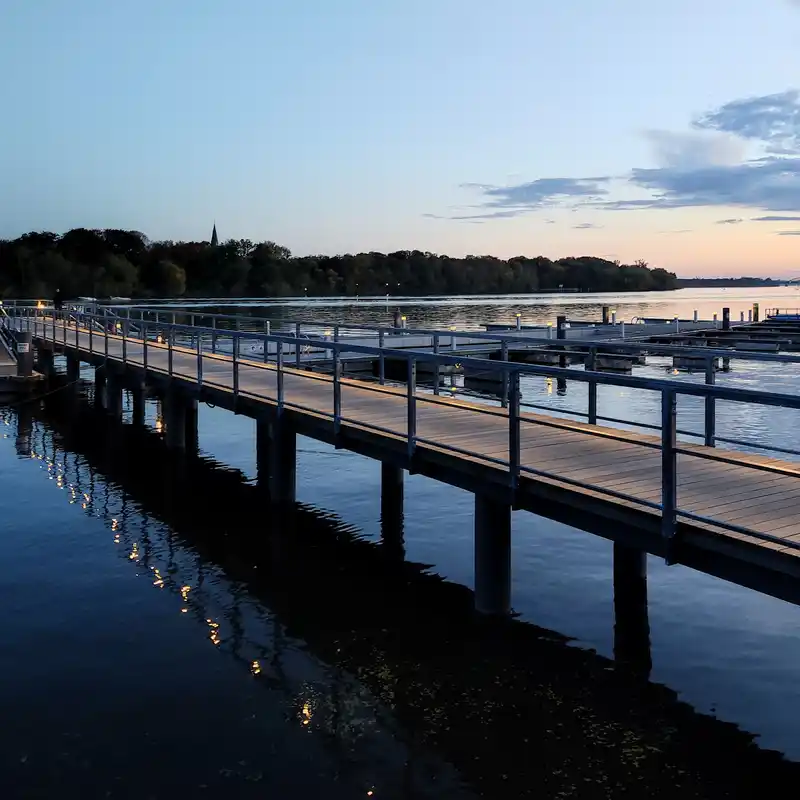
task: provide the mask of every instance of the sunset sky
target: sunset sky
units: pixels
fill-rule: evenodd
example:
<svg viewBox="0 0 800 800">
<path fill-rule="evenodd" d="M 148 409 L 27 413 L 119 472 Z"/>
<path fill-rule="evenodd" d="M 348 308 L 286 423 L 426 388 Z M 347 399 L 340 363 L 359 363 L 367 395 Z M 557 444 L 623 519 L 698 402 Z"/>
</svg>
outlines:
<svg viewBox="0 0 800 800">
<path fill-rule="evenodd" d="M 422 249 L 458 255 L 600 255 L 625 261 L 640 258 L 683 275 L 800 275 L 800 3 L 795 0 L 604 0 L 226 0 L 4 0 L 0 30 L 0 95 L 4 118 L 0 131 L 0 238 L 28 231 L 110 226 L 141 230 L 153 239 L 208 239 L 214 220 L 222 238 L 273 239 L 299 254 L 371 250 Z"/>
</svg>

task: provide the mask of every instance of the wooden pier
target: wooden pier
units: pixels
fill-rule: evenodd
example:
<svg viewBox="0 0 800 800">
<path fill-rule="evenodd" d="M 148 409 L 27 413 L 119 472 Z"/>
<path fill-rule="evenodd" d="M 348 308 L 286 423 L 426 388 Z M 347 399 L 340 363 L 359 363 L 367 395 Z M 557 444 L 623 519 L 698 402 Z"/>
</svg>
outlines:
<svg viewBox="0 0 800 800">
<path fill-rule="evenodd" d="M 318 374 L 284 362 L 283 347 L 298 349 L 297 337 L 162 323 L 131 332 L 125 324 L 111 327 L 103 314 L 74 313 L 59 321 L 49 313 L 12 310 L 9 329 L 32 334 L 44 370 L 52 369 L 52 353 L 64 353 L 73 379 L 82 361 L 94 365 L 97 399 L 110 414 L 121 416 L 123 390 L 132 391 L 135 423 L 143 422 L 144 386 L 152 386 L 164 396 L 166 443 L 178 451 L 197 445 L 197 402 L 206 402 L 255 418 L 259 482 L 267 502 L 291 506 L 295 499 L 296 438 L 299 433 L 381 461 L 386 507 L 401 505 L 403 469 L 467 489 L 475 494 L 475 603 L 480 612 L 503 615 L 511 609 L 510 546 L 512 509 L 525 509 L 614 540 L 620 549 L 620 568 L 643 577 L 646 551 L 793 602 L 800 602 L 800 524 L 796 512 L 800 498 L 800 464 L 717 447 L 679 443 L 676 419 L 678 394 L 706 398 L 706 440 L 712 443 L 715 400 L 800 409 L 799 397 L 715 386 L 509 362 L 492 362 L 492 369 L 503 371 L 505 388 L 502 407 L 451 399 L 417 390 L 416 365 L 481 367 L 479 360 L 316 339 L 312 343 L 333 353 L 333 375 Z M 659 432 L 649 436 L 598 424 L 596 393 L 598 383 L 647 389 L 661 396 L 662 422 Z M 530 375 L 589 383 L 589 423 L 573 422 L 522 410 L 520 382 Z M 342 376 L 342 353 L 406 359 L 408 376 L 404 386 L 389 386 Z M 240 355 L 249 341 L 262 341 L 269 361 Z M 211 336 L 230 339 L 230 354 L 206 350 Z"/>
</svg>

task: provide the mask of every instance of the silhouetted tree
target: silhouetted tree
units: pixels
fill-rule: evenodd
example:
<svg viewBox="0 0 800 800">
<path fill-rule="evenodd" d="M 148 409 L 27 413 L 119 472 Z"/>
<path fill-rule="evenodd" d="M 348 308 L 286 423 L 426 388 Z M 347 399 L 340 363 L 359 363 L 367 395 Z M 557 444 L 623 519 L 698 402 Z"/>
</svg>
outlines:
<svg viewBox="0 0 800 800">
<path fill-rule="evenodd" d="M 115 229 L 97 230 L 77 228 L 60 235 L 49 232 L 29 232 L 13 240 L 0 241 L 0 297 L 50 297 L 59 287 L 66 296 L 263 296 L 359 294 L 394 295 L 524 293 L 565 289 L 576 291 L 659 291 L 677 288 L 676 275 L 660 268 L 652 269 L 642 260 L 629 265 L 590 256 L 570 257 L 553 261 L 540 255 L 532 258 L 521 254 L 505 261 L 489 255 L 455 258 L 417 250 L 294 257 L 288 249 L 271 241 L 230 240 L 213 247 L 205 242 L 149 241 L 143 233 Z"/>
</svg>

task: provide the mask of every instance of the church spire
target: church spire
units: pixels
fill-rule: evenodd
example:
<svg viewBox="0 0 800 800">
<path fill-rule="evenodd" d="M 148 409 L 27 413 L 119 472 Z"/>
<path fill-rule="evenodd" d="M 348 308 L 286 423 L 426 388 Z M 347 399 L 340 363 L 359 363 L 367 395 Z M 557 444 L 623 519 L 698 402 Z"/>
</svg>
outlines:
<svg viewBox="0 0 800 800">
<path fill-rule="evenodd" d="M 215 223 L 214 223 L 212 231 L 211 242 L 210 241 L 211 246 L 217 246 L 218 244 L 218 237 Z"/>
</svg>

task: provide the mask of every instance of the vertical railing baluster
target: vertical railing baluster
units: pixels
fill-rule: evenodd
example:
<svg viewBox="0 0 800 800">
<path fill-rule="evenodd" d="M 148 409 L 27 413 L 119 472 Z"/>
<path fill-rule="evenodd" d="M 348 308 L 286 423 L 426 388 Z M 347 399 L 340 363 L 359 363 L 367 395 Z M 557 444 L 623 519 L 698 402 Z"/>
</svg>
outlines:
<svg viewBox="0 0 800 800">
<path fill-rule="evenodd" d="M 408 456 L 410 461 L 413 458 L 415 449 L 416 439 L 416 363 L 414 355 L 409 355 L 407 363 L 407 436 Z"/>
<path fill-rule="evenodd" d="M 598 386 L 596 380 L 590 380 L 588 384 L 588 419 L 590 425 L 597 425 L 597 396 Z M 593 347 L 589 350 L 588 362 L 587 366 L 592 373 L 596 370 L 597 349 Z"/>
<path fill-rule="evenodd" d="M 509 358 L 508 355 L 508 343 L 504 339 L 501 344 L 501 358 L 503 363 L 502 380 L 501 406 L 505 408 L 509 406 L 509 393 L 510 389 L 509 380 L 509 372 L 507 368 Z"/>
<path fill-rule="evenodd" d="M 342 369 L 341 356 L 339 349 L 335 346 L 332 351 L 333 363 L 333 382 L 334 396 L 333 400 L 334 420 L 334 434 L 337 438 L 340 432 L 341 424 L 341 373 Z"/>
<path fill-rule="evenodd" d="M 104 318 L 104 358 L 107 363 L 109 352 L 109 336 L 108 323 L 107 318 Z"/>
<path fill-rule="evenodd" d="M 715 398 L 710 395 L 706 395 L 704 402 L 705 406 L 704 413 L 704 444 L 708 447 L 715 447 L 716 424 L 715 413 Z M 705 370 L 705 383 L 708 387 L 715 385 L 716 371 L 716 358 L 710 357 L 706 359 Z"/>
<path fill-rule="evenodd" d="M 300 345 L 300 337 L 301 327 L 300 322 L 297 322 L 295 326 L 295 365 L 298 370 L 301 368 Z"/>
<path fill-rule="evenodd" d="M 440 395 L 440 365 L 437 357 L 434 368 L 434 395 Z M 433 351 L 435 355 L 438 355 L 440 350 L 440 341 L 439 334 L 435 333 L 433 339 Z"/>
<path fill-rule="evenodd" d="M 677 519 L 677 455 L 676 451 L 677 437 L 677 394 L 675 389 L 662 389 L 662 431 L 661 454 L 662 488 L 662 536 L 669 541 L 675 535 Z"/>
<path fill-rule="evenodd" d="M 89 352 L 93 354 L 93 325 L 95 318 L 93 314 L 88 315 L 88 325 L 89 331 L 88 335 L 89 341 Z"/>
<path fill-rule="evenodd" d="M 143 345 L 142 344 L 143 350 L 142 360 L 143 370 L 145 374 L 148 367 L 148 345 L 147 326 L 142 319 L 142 325 L 141 334 Z"/>
<path fill-rule="evenodd" d="M 128 321 L 124 319 L 121 325 L 122 339 L 122 357 L 123 363 L 127 363 L 127 335 Z"/>
<path fill-rule="evenodd" d="M 239 387 L 239 337 L 235 332 L 233 335 L 233 345 L 232 349 L 233 355 L 233 387 L 234 399 L 238 399 Z"/>
<path fill-rule="evenodd" d="M 385 361 L 384 352 L 385 334 L 383 330 L 379 330 L 379 382 L 381 385 L 385 384 Z"/>
<path fill-rule="evenodd" d="M 283 340 L 278 340 L 276 344 L 276 372 L 277 394 L 278 411 L 279 415 L 282 413 L 284 404 L 284 383 L 283 360 Z"/>
<path fill-rule="evenodd" d="M 263 355 L 263 360 L 265 364 L 269 362 L 269 336 L 265 333 L 263 340 L 263 346 L 264 350 Z"/>
<path fill-rule="evenodd" d="M 520 375 L 518 370 L 511 370 L 506 362 L 503 368 L 507 377 L 508 393 L 509 439 L 509 461 L 510 481 L 512 489 L 516 489 L 519 481 L 521 452 L 520 409 L 521 404 Z"/>
<path fill-rule="evenodd" d="M 167 331 L 168 359 L 168 375 L 172 378 L 173 370 L 173 347 L 174 327 L 170 325 Z"/>
<path fill-rule="evenodd" d="M 201 338 L 198 334 L 197 341 L 196 355 L 197 361 L 197 384 L 202 387 L 203 377 L 203 354 Z"/>
</svg>

